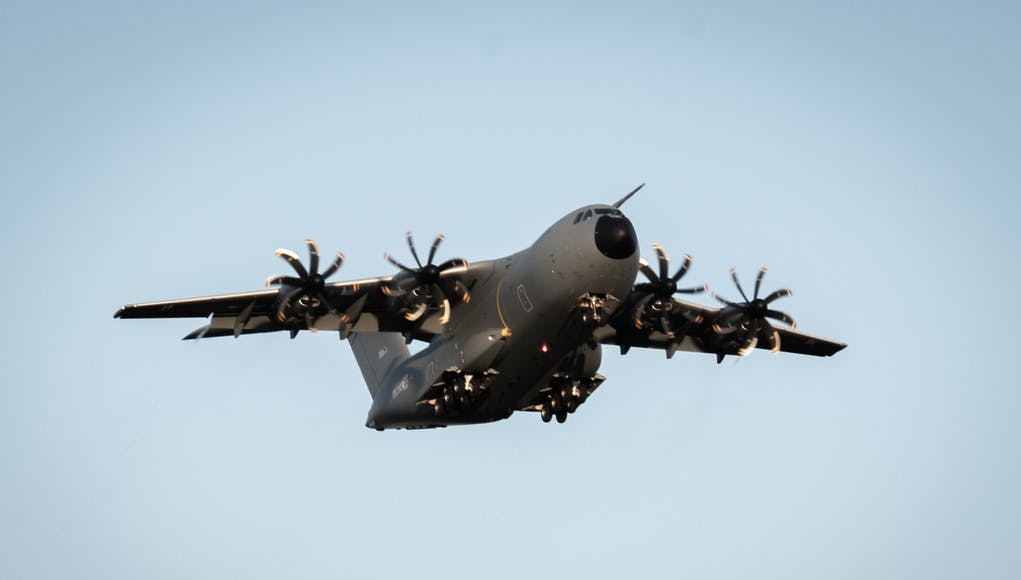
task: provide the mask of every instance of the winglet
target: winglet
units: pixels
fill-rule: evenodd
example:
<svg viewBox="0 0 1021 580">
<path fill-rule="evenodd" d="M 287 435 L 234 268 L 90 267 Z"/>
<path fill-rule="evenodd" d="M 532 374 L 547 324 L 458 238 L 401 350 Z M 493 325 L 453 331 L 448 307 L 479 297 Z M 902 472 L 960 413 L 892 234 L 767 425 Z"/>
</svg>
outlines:
<svg viewBox="0 0 1021 580">
<path fill-rule="evenodd" d="M 645 183 L 642 183 L 622 198 L 612 205 L 614 207 L 619 209 L 622 205 L 636 193 L 644 187 Z"/>
</svg>

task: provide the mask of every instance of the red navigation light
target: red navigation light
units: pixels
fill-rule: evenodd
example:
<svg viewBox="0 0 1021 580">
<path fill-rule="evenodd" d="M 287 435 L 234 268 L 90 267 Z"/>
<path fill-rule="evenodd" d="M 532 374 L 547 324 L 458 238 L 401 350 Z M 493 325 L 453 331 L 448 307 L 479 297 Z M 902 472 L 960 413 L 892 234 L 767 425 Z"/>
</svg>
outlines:
<svg viewBox="0 0 1021 580">
<path fill-rule="evenodd" d="M 540 347 L 540 352 L 545 353 L 549 352 L 549 344 L 544 342 Z"/>
</svg>

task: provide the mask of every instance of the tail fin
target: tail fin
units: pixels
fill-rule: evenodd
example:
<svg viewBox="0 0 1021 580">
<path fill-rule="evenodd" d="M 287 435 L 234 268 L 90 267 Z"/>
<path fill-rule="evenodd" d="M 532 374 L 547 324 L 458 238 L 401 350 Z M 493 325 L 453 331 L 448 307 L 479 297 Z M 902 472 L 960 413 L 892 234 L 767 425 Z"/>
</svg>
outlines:
<svg viewBox="0 0 1021 580">
<path fill-rule="evenodd" d="M 357 333 L 351 335 L 348 340 L 368 388 L 370 395 L 374 396 L 377 389 L 387 374 L 395 367 L 406 360 L 411 356 L 404 337 L 399 333 Z"/>
</svg>

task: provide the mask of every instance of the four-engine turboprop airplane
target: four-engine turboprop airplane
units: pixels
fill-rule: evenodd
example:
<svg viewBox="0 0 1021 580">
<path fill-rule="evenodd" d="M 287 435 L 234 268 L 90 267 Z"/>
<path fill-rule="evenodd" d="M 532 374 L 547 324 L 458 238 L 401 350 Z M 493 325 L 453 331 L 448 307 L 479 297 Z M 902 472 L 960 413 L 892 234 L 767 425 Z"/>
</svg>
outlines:
<svg viewBox="0 0 1021 580">
<path fill-rule="evenodd" d="M 772 308 L 773 302 L 792 293 L 784 288 L 759 297 L 765 268 L 758 273 L 750 300 L 732 269 L 731 274 L 743 301 L 733 302 L 712 294 L 723 306 L 717 309 L 677 299 L 674 295 L 704 292 L 708 287 L 677 288 L 692 263 L 689 255 L 672 274 L 666 253 L 656 244 L 657 270 L 639 258 L 636 230 L 619 208 L 640 186 L 613 205 L 589 205 L 572 212 L 553 224 L 528 248 L 504 258 L 470 263 L 460 258 L 434 263 L 443 235 L 434 240 L 423 264 L 409 231 L 407 240 L 414 266 L 386 257 L 399 271 L 393 276 L 327 284 L 345 258 L 339 253 L 326 271 L 319 272 L 319 252 L 313 240 L 305 240 L 311 257 L 307 268 L 291 250 L 277 250 L 297 274 L 269 277 L 263 291 L 127 305 L 116 312 L 116 318 L 207 317 L 209 322 L 184 339 L 288 331 L 292 338 L 302 330 L 335 331 L 350 344 L 373 400 L 366 425 L 374 429 L 425 428 L 496 421 L 508 417 L 515 411 L 538 411 L 543 421 L 563 422 L 605 381 L 599 370 L 602 345 L 617 345 L 623 355 L 632 347 L 661 348 L 669 359 L 677 351 L 713 353 L 720 362 L 727 355 L 744 355 L 756 348 L 829 357 L 847 345 L 799 332 L 790 316 Z M 415 339 L 429 344 L 413 356 L 407 345 Z M 635 282 L 640 270 L 646 281 Z M 770 319 L 790 326 L 774 326 Z"/>
</svg>

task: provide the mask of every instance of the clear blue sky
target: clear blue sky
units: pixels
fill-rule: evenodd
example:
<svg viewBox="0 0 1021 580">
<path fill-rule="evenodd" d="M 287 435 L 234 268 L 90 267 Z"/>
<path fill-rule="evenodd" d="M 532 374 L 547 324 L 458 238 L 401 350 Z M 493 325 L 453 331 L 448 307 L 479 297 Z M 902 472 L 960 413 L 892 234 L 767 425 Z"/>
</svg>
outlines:
<svg viewBox="0 0 1021 580">
<path fill-rule="evenodd" d="M 1021 50 L 1016 3 L 793 2 L 783 3 L 443 3 L 55 3 L 0 6 L 0 177 L 4 315 L 0 391 L 0 578 L 614 578 L 641 573 L 660 578 L 1018 578 L 1021 574 L 1020 395 L 1012 302 L 1019 286 L 1018 184 L 1021 171 Z M 769 286 L 796 290 L 784 306 L 806 330 L 851 344 L 833 360 L 758 353 L 718 366 L 710 356 L 605 351 L 603 387 L 566 425 L 543 425 L 533 413 L 479 428 L 377 433 L 363 427 L 369 396 L 347 347 L 330 334 L 179 342 L 199 321 L 115 321 L 110 316 L 122 303 L 254 289 L 285 265 L 271 253 L 309 236 L 348 255 L 342 278 L 387 274 L 383 251 L 403 253 L 403 233 L 446 234 L 445 257 L 494 258 L 524 248 L 555 219 L 584 203 L 612 201 L 643 180 L 648 187 L 627 205 L 647 256 L 653 241 L 696 257 L 690 277 L 733 296 L 726 274 L 733 265 L 747 278 L 767 264 Z"/>
</svg>

